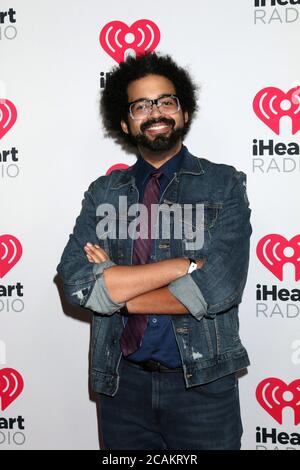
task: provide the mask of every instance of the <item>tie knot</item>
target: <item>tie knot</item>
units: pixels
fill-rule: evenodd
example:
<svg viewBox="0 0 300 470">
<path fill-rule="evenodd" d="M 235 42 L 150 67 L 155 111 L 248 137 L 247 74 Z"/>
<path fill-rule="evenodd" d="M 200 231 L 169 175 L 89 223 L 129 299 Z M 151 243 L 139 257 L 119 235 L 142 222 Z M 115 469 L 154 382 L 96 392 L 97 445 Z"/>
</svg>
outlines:
<svg viewBox="0 0 300 470">
<path fill-rule="evenodd" d="M 156 180 L 160 180 L 159 179 L 162 174 L 162 172 L 157 171 L 153 171 L 155 172 L 151 173 L 150 177 L 155 178 Z"/>
</svg>

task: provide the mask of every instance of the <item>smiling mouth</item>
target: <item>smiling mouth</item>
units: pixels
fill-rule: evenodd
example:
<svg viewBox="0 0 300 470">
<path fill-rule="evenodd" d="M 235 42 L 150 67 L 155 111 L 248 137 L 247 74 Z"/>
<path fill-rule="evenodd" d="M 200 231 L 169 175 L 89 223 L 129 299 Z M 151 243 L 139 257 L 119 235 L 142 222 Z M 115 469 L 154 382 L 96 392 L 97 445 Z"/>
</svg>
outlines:
<svg viewBox="0 0 300 470">
<path fill-rule="evenodd" d="M 157 130 L 164 129 L 170 127 L 167 125 L 156 125 L 154 126 L 148 127 L 147 130 Z"/>
<path fill-rule="evenodd" d="M 169 131 L 170 127 L 170 125 L 164 124 L 154 124 L 156 125 L 151 125 L 151 126 L 145 129 L 145 131 L 150 133 L 151 134 L 165 133 L 165 132 Z"/>
</svg>

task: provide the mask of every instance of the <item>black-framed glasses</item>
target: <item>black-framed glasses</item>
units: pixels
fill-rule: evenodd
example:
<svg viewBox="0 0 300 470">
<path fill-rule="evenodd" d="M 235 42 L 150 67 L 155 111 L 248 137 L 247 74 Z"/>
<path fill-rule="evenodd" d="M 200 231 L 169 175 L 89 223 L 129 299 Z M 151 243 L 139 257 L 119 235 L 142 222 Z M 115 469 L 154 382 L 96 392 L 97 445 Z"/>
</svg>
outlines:
<svg viewBox="0 0 300 470">
<path fill-rule="evenodd" d="M 148 116 L 152 111 L 154 103 L 159 110 L 161 114 L 167 115 L 171 115 L 177 113 L 180 109 L 180 104 L 179 100 L 177 96 L 173 94 L 167 94 L 155 99 L 141 99 L 128 103 L 129 109 L 129 113 L 132 119 L 137 120 L 141 120 Z"/>
</svg>

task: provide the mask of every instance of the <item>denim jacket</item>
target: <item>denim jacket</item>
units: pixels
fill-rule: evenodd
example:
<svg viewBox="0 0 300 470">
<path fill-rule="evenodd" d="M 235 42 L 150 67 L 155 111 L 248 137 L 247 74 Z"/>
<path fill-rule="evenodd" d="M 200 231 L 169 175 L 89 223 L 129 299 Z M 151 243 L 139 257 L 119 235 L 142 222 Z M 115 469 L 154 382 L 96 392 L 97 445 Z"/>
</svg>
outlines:
<svg viewBox="0 0 300 470">
<path fill-rule="evenodd" d="M 173 328 L 181 358 L 186 388 L 209 382 L 250 365 L 248 355 L 240 340 L 239 331 L 238 306 L 241 301 L 247 277 L 249 258 L 249 247 L 251 232 L 249 203 L 246 191 L 246 175 L 229 165 L 213 163 L 205 159 L 195 157 L 185 148 L 181 167 L 161 195 L 160 202 L 162 206 L 190 204 L 193 212 L 195 204 L 203 203 L 204 217 L 200 219 L 204 232 L 204 242 L 200 248 L 191 249 L 185 238 L 176 239 L 171 228 L 169 239 L 156 238 L 153 262 L 179 257 L 186 257 L 205 260 L 204 266 L 170 283 L 168 289 L 188 309 L 189 315 L 171 315 Z M 125 220 L 123 211 L 118 211 L 120 196 L 124 196 L 128 207 L 138 202 L 138 193 L 135 182 L 136 163 L 129 168 L 112 171 L 108 176 L 101 176 L 93 182 L 85 193 L 80 214 L 77 218 L 74 229 L 64 250 L 57 270 L 63 282 L 65 295 L 70 303 L 86 308 L 93 312 L 91 343 L 91 361 L 90 372 L 91 384 L 94 391 L 113 396 L 117 393 L 119 381 L 119 367 L 122 355 L 119 342 L 123 329 L 122 317 L 120 311 L 124 304 L 114 302 L 110 297 L 104 282 L 103 270 L 114 265 L 132 265 L 133 237 L 98 237 L 96 226 L 105 217 L 96 210 L 99 204 L 110 203 L 117 209 L 113 221 L 128 226 L 137 218 L 129 212 Z M 103 263 L 93 264 L 88 261 L 83 247 L 88 242 L 100 245 L 111 258 Z M 175 222 L 171 217 L 171 225 Z"/>
</svg>

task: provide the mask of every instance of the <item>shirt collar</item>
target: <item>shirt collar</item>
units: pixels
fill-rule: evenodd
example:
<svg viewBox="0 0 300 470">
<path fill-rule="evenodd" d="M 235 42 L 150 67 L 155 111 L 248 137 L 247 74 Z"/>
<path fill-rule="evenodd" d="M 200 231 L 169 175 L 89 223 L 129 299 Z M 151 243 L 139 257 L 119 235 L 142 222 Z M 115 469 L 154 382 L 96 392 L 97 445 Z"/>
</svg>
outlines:
<svg viewBox="0 0 300 470">
<path fill-rule="evenodd" d="M 166 176 L 170 181 L 173 177 L 175 172 L 178 172 L 180 168 L 184 151 L 184 146 L 182 146 L 179 152 L 166 162 L 159 168 L 159 172 L 162 172 L 164 176 Z M 143 186 L 146 180 L 153 171 L 158 171 L 155 167 L 145 160 L 140 156 L 139 156 L 137 172 L 135 177 L 142 182 Z"/>
</svg>

